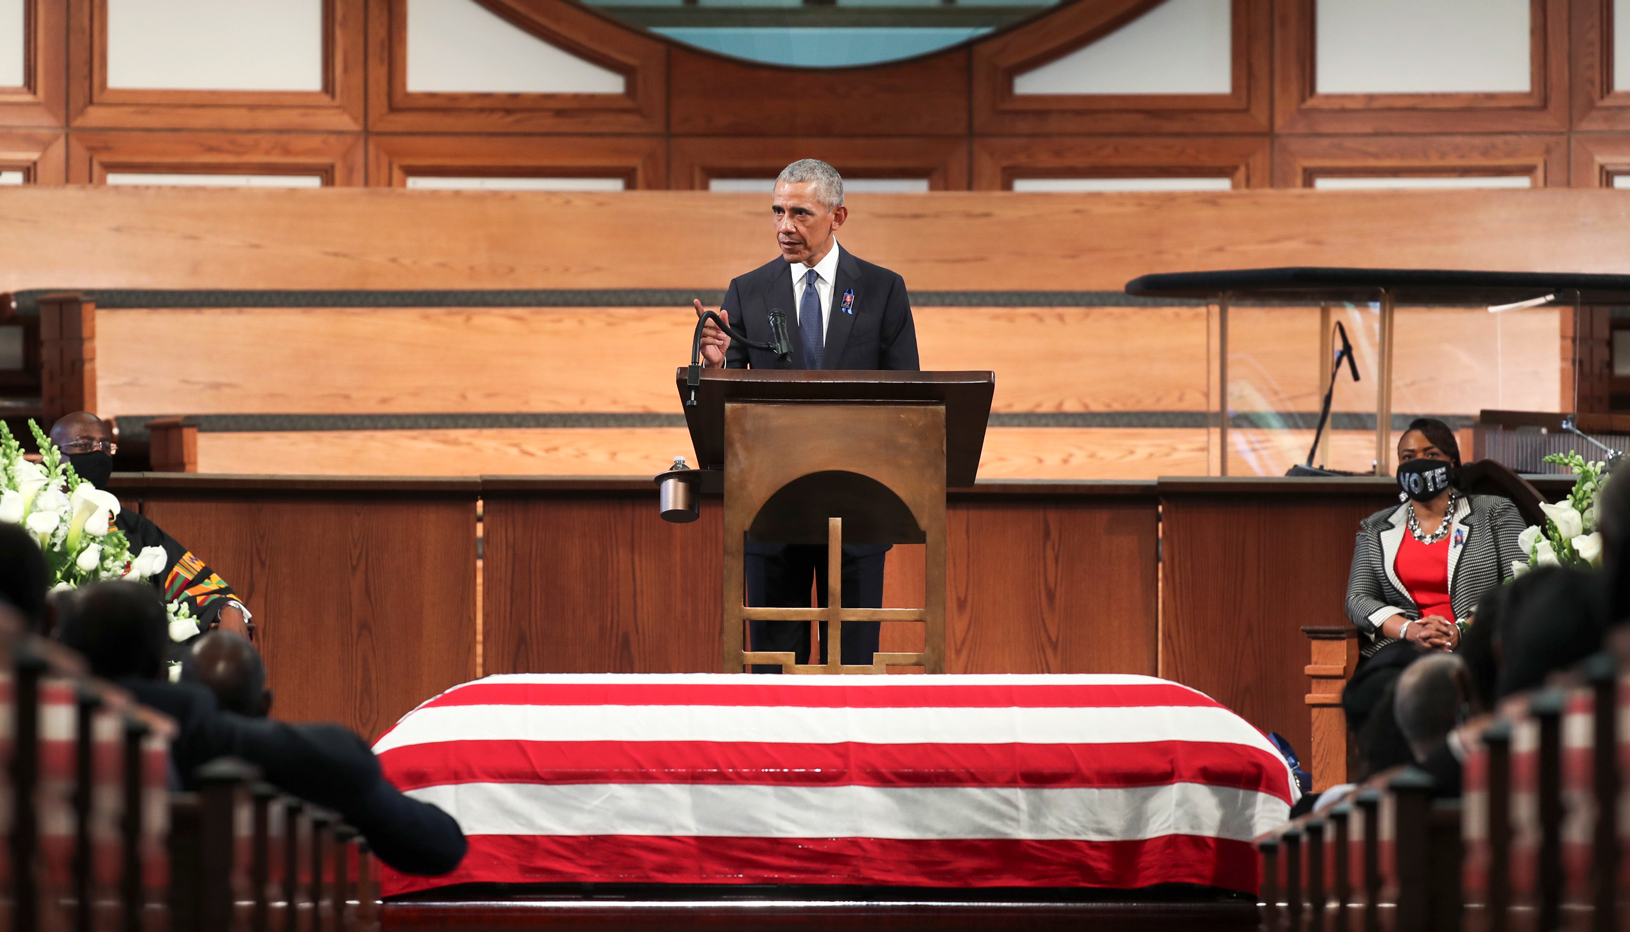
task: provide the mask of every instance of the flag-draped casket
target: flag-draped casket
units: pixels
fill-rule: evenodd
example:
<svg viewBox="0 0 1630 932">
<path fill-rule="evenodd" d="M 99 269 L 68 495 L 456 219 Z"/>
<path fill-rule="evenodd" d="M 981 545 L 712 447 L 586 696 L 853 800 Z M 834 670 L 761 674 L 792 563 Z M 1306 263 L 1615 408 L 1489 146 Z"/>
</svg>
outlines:
<svg viewBox="0 0 1630 932">
<path fill-rule="evenodd" d="M 516 675 L 491 677 L 448 690 L 406 716 L 374 746 L 387 776 L 402 789 L 453 814 L 469 837 L 470 853 L 455 873 L 437 879 L 385 874 L 386 895 L 458 883 L 846 884 L 951 887 L 1137 887 L 1187 882 L 1255 892 L 1258 874 L 1251 839 L 1285 820 L 1296 791 L 1286 762 L 1256 728 L 1196 690 L 1155 678 L 1119 675 L 804 676 L 696 675 Z"/>
</svg>

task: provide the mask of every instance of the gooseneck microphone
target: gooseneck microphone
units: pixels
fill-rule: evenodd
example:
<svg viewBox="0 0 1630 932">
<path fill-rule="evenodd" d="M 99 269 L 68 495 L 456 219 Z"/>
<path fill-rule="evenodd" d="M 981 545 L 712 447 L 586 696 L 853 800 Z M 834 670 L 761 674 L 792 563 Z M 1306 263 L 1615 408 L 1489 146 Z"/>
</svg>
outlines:
<svg viewBox="0 0 1630 932">
<path fill-rule="evenodd" d="M 710 318 L 726 333 L 750 348 L 774 352 L 780 361 L 790 360 L 792 350 L 784 311 L 777 309 L 770 309 L 768 316 L 772 339 L 767 342 L 754 341 L 721 319 L 716 312 L 708 311 L 699 316 L 693 335 L 692 354 L 687 376 L 688 398 L 686 402 L 687 407 L 696 405 L 696 390 L 700 383 L 701 365 L 701 341 L 706 322 Z"/>
<path fill-rule="evenodd" d="M 1344 356 L 1349 368 L 1353 381 L 1358 382 L 1360 378 L 1351 344 L 1342 323 L 1337 320 L 1335 327 L 1340 339 L 1341 346 L 1334 359 L 1326 392 L 1324 396 L 1312 446 L 1309 451 L 1305 466 L 1311 470 L 1324 431 L 1330 418 L 1334 389 Z"/>
<path fill-rule="evenodd" d="M 1351 373 L 1352 379 L 1355 383 L 1360 381 L 1354 353 L 1344 327 L 1338 320 L 1335 325 L 1341 341 L 1341 354 L 1345 356 Z"/>
</svg>

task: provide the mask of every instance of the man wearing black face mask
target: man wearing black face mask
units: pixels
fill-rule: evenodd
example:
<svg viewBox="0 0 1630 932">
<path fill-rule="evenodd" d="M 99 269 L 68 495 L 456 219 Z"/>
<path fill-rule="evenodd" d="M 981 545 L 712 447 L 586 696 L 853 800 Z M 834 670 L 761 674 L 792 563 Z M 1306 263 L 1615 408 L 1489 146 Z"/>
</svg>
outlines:
<svg viewBox="0 0 1630 932">
<path fill-rule="evenodd" d="M 148 579 L 170 601 L 180 601 L 188 606 L 201 631 L 217 628 L 251 637 L 251 614 L 223 579 L 187 549 L 146 518 L 130 509 L 122 509 L 113 524 L 127 537 L 132 557 L 149 547 L 163 548 L 165 565 Z M 107 424 L 95 415 L 82 410 L 65 416 L 53 425 L 49 438 L 80 477 L 100 489 L 105 488 L 113 470 L 112 454 L 115 450 Z"/>
</svg>

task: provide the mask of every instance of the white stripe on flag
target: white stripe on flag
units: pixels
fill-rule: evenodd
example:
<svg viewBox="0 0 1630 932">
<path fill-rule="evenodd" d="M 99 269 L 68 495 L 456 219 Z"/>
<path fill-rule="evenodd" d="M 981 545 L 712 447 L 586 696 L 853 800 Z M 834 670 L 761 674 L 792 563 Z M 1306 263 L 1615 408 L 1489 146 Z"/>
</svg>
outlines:
<svg viewBox="0 0 1630 932">
<path fill-rule="evenodd" d="M 1187 783 L 1135 788 L 821 787 L 683 784 L 621 784 L 565 785 L 480 783 L 433 786 L 410 791 L 407 795 L 439 806 L 456 818 L 467 835 L 611 835 L 796 838 L 999 839 L 1121 841 L 1181 834 L 1249 841 L 1287 820 L 1289 805 L 1268 793 Z"/>
<path fill-rule="evenodd" d="M 880 708 L 753 706 L 615 706 L 466 705 L 419 708 L 374 745 L 376 754 L 411 745 L 455 741 L 679 741 L 776 743 L 977 744 L 1088 744 L 1199 740 L 1252 746 L 1279 756 L 1257 730 L 1226 708 L 1205 706 L 1160 706 L 1044 708 Z"/>
</svg>

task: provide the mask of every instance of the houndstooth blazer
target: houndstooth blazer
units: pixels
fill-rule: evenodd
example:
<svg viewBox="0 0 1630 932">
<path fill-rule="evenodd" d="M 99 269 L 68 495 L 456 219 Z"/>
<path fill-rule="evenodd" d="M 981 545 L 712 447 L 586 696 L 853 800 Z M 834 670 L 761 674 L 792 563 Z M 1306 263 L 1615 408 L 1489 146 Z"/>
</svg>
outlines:
<svg viewBox="0 0 1630 932">
<path fill-rule="evenodd" d="M 1511 561 L 1524 558 L 1517 540 L 1525 525 L 1514 504 L 1501 496 L 1465 495 L 1458 501 L 1450 535 L 1448 566 L 1450 604 L 1458 621 L 1471 615 L 1483 593 L 1512 577 Z M 1406 503 L 1380 511 L 1363 520 L 1357 536 L 1346 602 L 1347 617 L 1361 632 L 1361 653 L 1366 657 L 1392 640 L 1378 634 L 1379 623 L 1399 612 L 1414 620 L 1421 615 L 1393 567 L 1407 527 Z"/>
</svg>

